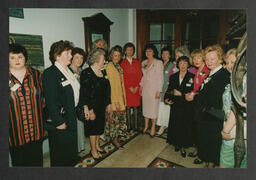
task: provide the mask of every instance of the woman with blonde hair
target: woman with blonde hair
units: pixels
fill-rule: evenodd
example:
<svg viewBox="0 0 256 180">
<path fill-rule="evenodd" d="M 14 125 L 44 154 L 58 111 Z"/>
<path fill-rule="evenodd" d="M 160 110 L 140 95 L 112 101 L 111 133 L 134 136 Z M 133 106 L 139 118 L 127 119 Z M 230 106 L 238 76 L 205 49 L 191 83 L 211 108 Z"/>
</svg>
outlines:
<svg viewBox="0 0 256 180">
<path fill-rule="evenodd" d="M 198 141 L 198 157 L 203 161 L 207 162 L 207 167 L 212 168 L 219 164 L 220 154 L 221 140 L 221 132 L 223 125 L 224 118 L 224 114 L 222 108 L 223 104 L 222 99 L 222 95 L 225 89 L 225 87 L 230 81 L 230 73 L 222 66 L 223 60 L 223 51 L 220 45 L 213 45 L 205 48 L 204 52 L 205 62 L 207 66 L 210 70 L 209 76 L 205 79 L 201 86 L 200 92 L 196 101 L 196 106 L 200 108 L 199 111 L 198 121 L 200 130 L 199 135 L 200 139 Z"/>
<path fill-rule="evenodd" d="M 121 57 L 122 53 L 119 47 L 120 46 L 115 46 L 111 49 L 110 53 L 109 58 L 111 61 L 107 64 L 106 69 L 107 76 L 109 80 L 111 89 L 111 103 L 112 111 L 107 113 L 107 118 L 106 123 L 105 134 L 106 138 L 110 138 L 113 144 L 116 148 L 123 148 L 119 141 L 118 137 L 121 135 L 125 136 L 126 128 L 126 113 L 125 115 L 126 98 L 125 89 L 123 75 L 123 70 L 119 64 Z"/>
</svg>

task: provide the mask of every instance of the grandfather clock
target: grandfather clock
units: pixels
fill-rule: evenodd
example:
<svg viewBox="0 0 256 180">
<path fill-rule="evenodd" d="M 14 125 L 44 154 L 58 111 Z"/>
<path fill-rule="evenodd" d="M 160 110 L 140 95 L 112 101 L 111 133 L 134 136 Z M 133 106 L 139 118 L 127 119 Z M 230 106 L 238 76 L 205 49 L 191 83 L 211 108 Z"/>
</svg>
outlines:
<svg viewBox="0 0 256 180">
<path fill-rule="evenodd" d="M 92 44 L 95 40 L 100 39 L 104 39 L 107 43 L 109 46 L 110 38 L 110 25 L 112 25 L 114 23 L 108 19 L 103 13 L 99 13 L 88 17 L 83 17 L 84 25 L 85 43 L 85 49 L 87 56 L 88 54 L 92 48 Z"/>
</svg>

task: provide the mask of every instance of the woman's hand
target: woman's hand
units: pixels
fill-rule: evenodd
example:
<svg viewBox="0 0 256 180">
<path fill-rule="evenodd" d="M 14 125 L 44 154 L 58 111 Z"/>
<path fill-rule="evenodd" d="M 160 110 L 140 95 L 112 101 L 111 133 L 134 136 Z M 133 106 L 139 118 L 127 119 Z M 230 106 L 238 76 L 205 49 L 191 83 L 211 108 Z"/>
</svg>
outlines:
<svg viewBox="0 0 256 180">
<path fill-rule="evenodd" d="M 131 87 L 129 88 L 130 92 L 134 94 L 134 89 L 135 88 Z"/>
<path fill-rule="evenodd" d="M 230 134 L 231 133 L 227 133 L 222 130 L 221 133 L 223 139 L 226 140 L 231 140 L 232 138 Z"/>
<path fill-rule="evenodd" d="M 90 116 L 88 107 L 86 106 L 84 106 L 84 112 L 86 121 L 87 120 L 89 120 L 89 116 Z"/>
<path fill-rule="evenodd" d="M 166 99 L 165 98 L 165 103 L 170 105 L 174 103 L 173 101 Z"/>
<path fill-rule="evenodd" d="M 90 118 L 88 119 L 92 120 L 95 120 L 96 118 L 96 116 L 92 108 L 89 112 L 89 116 Z"/>
<path fill-rule="evenodd" d="M 66 128 L 66 123 L 64 121 L 64 123 L 56 127 L 57 129 L 61 130 L 65 130 Z"/>
<path fill-rule="evenodd" d="M 134 94 L 136 94 L 137 90 L 138 92 L 139 87 L 138 86 L 134 88 Z"/>
<path fill-rule="evenodd" d="M 115 103 L 116 109 L 118 112 L 120 109 L 120 103 L 118 102 Z"/>
<path fill-rule="evenodd" d="M 174 90 L 174 95 L 177 96 L 182 96 L 182 93 L 179 91 L 175 89 Z"/>
<path fill-rule="evenodd" d="M 158 91 L 157 90 L 155 97 L 155 99 L 159 99 L 161 97 L 161 93 Z"/>
<path fill-rule="evenodd" d="M 110 103 L 106 108 L 107 113 L 113 112 L 112 111 L 112 107 Z"/>
</svg>

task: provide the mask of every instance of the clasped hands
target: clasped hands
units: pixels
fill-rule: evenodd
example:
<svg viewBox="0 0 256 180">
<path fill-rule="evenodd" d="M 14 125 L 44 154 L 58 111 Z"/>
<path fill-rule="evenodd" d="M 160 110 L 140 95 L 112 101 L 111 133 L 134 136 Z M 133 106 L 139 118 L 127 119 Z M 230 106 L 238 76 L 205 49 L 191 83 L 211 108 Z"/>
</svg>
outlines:
<svg viewBox="0 0 256 180">
<path fill-rule="evenodd" d="M 136 93 L 139 88 L 140 87 L 130 87 L 129 89 L 132 94 L 136 94 Z"/>
</svg>

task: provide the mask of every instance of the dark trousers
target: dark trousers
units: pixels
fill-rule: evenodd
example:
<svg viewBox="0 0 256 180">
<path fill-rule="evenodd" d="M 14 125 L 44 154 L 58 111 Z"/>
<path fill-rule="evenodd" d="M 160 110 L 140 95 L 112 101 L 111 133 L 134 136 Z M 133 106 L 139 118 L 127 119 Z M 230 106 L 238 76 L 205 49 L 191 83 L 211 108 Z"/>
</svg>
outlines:
<svg viewBox="0 0 256 180">
<path fill-rule="evenodd" d="M 34 142 L 31 142 L 26 144 L 22 146 L 12 147 L 9 148 L 12 161 L 12 166 L 14 167 L 21 166 L 25 166 L 36 167 L 34 166 L 42 167 L 43 165 L 43 158 L 42 145 L 42 141 L 38 141 Z"/>
<path fill-rule="evenodd" d="M 78 160 L 78 154 L 77 135 L 77 131 L 61 130 L 58 130 L 54 131 L 49 131 L 49 137 L 50 157 L 51 167 L 70 166 L 75 166 Z"/>
</svg>

